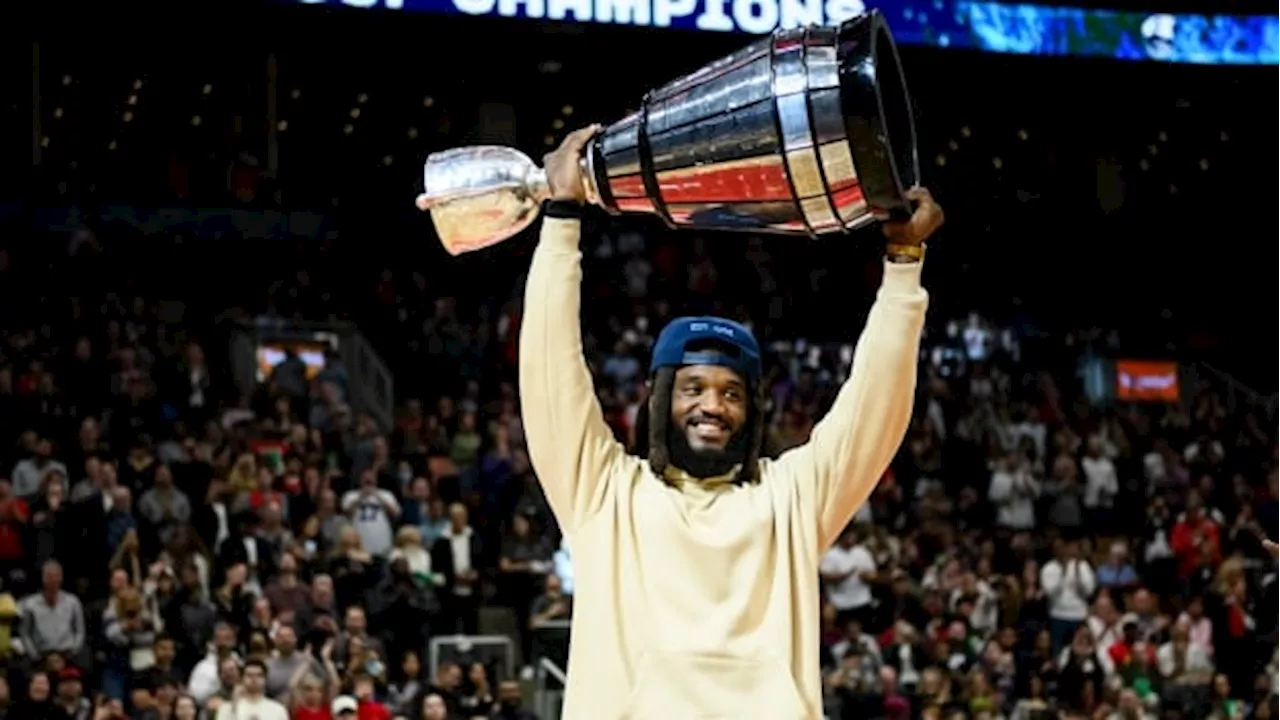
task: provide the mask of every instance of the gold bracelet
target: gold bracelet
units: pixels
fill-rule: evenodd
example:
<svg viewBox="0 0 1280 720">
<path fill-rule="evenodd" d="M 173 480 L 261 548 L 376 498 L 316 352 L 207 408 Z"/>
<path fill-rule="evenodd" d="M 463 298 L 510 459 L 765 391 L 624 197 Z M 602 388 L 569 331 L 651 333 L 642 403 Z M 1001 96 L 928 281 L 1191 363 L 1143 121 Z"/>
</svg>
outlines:
<svg viewBox="0 0 1280 720">
<path fill-rule="evenodd" d="M 893 243 L 885 245 L 885 254 L 891 261 L 898 262 L 917 262 L 922 260 L 925 253 L 925 245 L 920 245 Z"/>
</svg>

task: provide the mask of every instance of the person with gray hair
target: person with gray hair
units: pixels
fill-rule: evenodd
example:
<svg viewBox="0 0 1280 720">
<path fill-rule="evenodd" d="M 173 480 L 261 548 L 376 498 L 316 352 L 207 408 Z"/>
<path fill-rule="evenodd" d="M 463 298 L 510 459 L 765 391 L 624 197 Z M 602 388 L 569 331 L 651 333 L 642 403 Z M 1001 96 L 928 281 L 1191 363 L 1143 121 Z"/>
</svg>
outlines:
<svg viewBox="0 0 1280 720">
<path fill-rule="evenodd" d="M 48 654 L 56 652 L 68 658 L 83 660 L 86 639 L 84 611 L 80 599 L 74 594 L 62 589 L 63 573 L 61 564 L 55 560 L 49 560 L 41 567 L 41 587 L 39 591 L 22 599 L 19 605 L 19 633 L 25 654 L 34 661 L 38 662 Z"/>
</svg>

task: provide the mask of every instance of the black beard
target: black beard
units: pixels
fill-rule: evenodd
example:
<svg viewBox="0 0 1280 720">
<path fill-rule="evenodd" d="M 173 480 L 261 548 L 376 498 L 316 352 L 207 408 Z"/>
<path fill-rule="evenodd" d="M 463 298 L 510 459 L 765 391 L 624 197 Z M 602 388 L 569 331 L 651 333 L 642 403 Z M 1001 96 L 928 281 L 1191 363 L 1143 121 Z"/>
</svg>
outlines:
<svg viewBox="0 0 1280 720">
<path fill-rule="evenodd" d="M 745 461 L 748 440 L 746 432 L 742 429 L 738 430 L 723 449 L 709 448 L 696 450 L 689 445 L 684 426 L 675 427 L 673 422 L 668 428 L 667 446 L 670 453 L 672 465 L 699 480 L 727 475 Z"/>
</svg>

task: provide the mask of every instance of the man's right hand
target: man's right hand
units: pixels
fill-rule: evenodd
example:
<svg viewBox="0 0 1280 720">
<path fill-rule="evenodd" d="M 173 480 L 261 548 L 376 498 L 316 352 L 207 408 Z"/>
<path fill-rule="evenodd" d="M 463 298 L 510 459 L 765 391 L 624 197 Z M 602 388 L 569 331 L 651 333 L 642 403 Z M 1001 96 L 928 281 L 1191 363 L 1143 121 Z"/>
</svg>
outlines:
<svg viewBox="0 0 1280 720">
<path fill-rule="evenodd" d="M 1263 544 L 1264 548 L 1273 559 L 1280 557 L 1280 546 L 1275 542 L 1263 539 Z"/>
<path fill-rule="evenodd" d="M 603 128 L 600 124 L 594 124 L 569 133 L 556 150 L 544 156 L 543 162 L 553 200 L 580 203 L 586 200 L 586 189 L 584 185 L 580 162 L 584 148 L 588 141 Z"/>
</svg>

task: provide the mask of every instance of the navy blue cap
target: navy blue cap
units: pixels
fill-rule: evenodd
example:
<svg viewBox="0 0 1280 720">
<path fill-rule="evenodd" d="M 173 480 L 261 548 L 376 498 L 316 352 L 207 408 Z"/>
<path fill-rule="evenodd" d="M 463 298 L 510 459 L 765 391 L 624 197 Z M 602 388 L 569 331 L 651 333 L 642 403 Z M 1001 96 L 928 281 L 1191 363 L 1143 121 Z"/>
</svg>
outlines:
<svg viewBox="0 0 1280 720">
<path fill-rule="evenodd" d="M 654 346 L 650 368 L 651 372 L 663 367 L 677 367 L 689 365 L 713 365 L 726 367 L 740 373 L 751 385 L 759 381 L 762 372 L 760 348 L 754 336 L 748 328 L 738 322 L 718 317 L 704 316 L 700 317 L 683 317 L 672 320 L 661 332 Z M 712 342 L 724 346 L 728 352 L 714 349 L 698 349 L 692 352 L 686 349 L 692 345 L 696 346 L 707 342 Z"/>
</svg>

